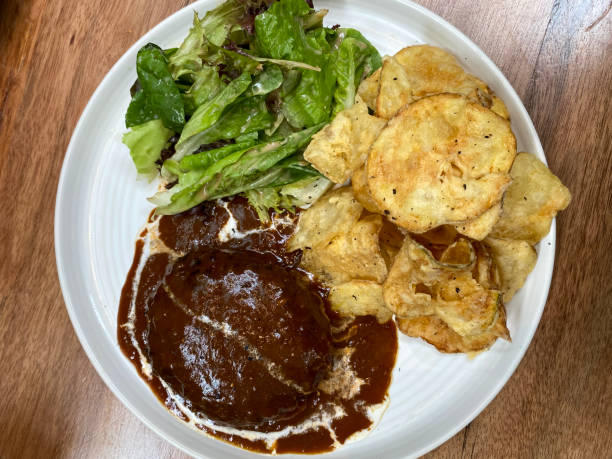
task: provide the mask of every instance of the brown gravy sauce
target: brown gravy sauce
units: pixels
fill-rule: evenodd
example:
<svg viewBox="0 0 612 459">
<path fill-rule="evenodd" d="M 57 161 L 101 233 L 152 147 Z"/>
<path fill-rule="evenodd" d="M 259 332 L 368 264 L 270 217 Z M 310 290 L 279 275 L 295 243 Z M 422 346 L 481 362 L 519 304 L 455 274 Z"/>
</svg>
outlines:
<svg viewBox="0 0 612 459">
<path fill-rule="evenodd" d="M 161 401 L 177 417 L 212 436 L 249 450 L 267 453 L 317 453 L 333 450 L 354 434 L 372 426 L 384 409 L 397 350 L 396 326 L 392 320 L 382 325 L 372 316 L 360 317 L 349 322 L 333 315 L 326 304 L 326 292 L 306 273 L 298 269 L 301 252 L 286 253 L 284 245 L 294 230 L 297 217 L 286 214 L 274 215 L 273 224 L 262 227 L 254 211 L 243 198 L 205 203 L 180 215 L 151 218 L 136 244 L 134 260 L 122 291 L 118 317 L 118 338 L 121 349 Z"/>
</svg>

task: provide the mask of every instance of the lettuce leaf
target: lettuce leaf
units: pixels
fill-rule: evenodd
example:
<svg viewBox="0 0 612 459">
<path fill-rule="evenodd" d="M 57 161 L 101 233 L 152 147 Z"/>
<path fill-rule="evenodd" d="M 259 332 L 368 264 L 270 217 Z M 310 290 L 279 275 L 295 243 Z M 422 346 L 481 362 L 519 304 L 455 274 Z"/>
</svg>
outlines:
<svg viewBox="0 0 612 459">
<path fill-rule="evenodd" d="M 257 16 L 255 21 L 256 40 L 254 40 L 258 56 L 282 60 L 301 62 L 321 70 L 301 69 L 301 77 L 295 88 L 282 101 L 282 112 L 286 120 L 296 128 L 310 127 L 330 119 L 333 94 L 336 80 L 333 67 L 330 63 L 333 59 L 328 42 L 320 40 L 322 29 L 316 29 L 306 32 L 302 24 L 303 18 L 310 15 L 312 11 L 304 0 L 280 0 L 270 6 L 267 11 Z"/>
<path fill-rule="evenodd" d="M 128 107 L 125 118 L 125 123 L 127 128 L 134 126 L 139 125 L 151 120 L 160 118 L 153 108 L 148 102 L 144 92 L 141 88 L 134 95 Z"/>
<path fill-rule="evenodd" d="M 354 29 L 338 29 L 338 40 L 340 42 L 334 67 L 336 72 L 337 84 L 334 94 L 334 106 L 333 113 L 334 115 L 343 110 L 351 107 L 354 103 L 354 98 L 358 87 L 362 79 L 368 76 L 374 71 L 382 65 L 381 57 L 378 52 L 362 34 Z"/>
<path fill-rule="evenodd" d="M 139 50 L 137 56 L 137 68 L 138 80 L 142 86 L 142 90 L 151 110 L 157 114 L 167 128 L 180 132 L 185 122 L 184 103 L 179 90 L 173 79 L 168 67 L 166 58 L 162 50 L 156 45 L 149 43 Z"/>
<path fill-rule="evenodd" d="M 267 187 L 244 191 L 244 195 L 255 209 L 261 221 L 265 223 L 270 221 L 269 208 L 278 212 L 285 210 L 293 211 L 297 208 L 305 208 L 312 204 L 332 186 L 332 182 L 319 174 L 314 174 L 280 187 Z"/>
<path fill-rule="evenodd" d="M 204 35 L 204 29 L 201 21 L 198 16 L 198 14 L 194 11 L 193 25 L 185 39 L 177 50 L 168 58 L 169 68 L 175 80 L 184 75 L 191 75 L 199 72 L 202 68 L 203 59 L 206 55 L 208 50 L 206 39 Z"/>
<path fill-rule="evenodd" d="M 306 145 L 314 134 L 323 127 L 323 124 L 292 134 L 281 140 L 276 140 L 262 143 L 246 150 L 241 150 L 233 152 L 213 163 L 205 169 L 194 169 L 178 176 L 179 186 L 175 186 L 165 192 L 159 193 L 150 200 L 157 205 L 156 213 L 164 215 L 180 213 L 197 205 L 204 201 L 230 195 L 238 194 L 259 185 L 266 186 L 275 180 L 279 180 L 279 176 L 270 175 L 266 180 L 261 179 L 268 170 Z"/>
<path fill-rule="evenodd" d="M 224 109 L 233 102 L 248 88 L 251 83 L 251 76 L 246 72 L 231 82 L 209 101 L 198 107 L 183 129 L 176 147 L 176 152 L 171 159 L 179 160 L 185 156 L 192 153 L 201 145 L 205 143 L 198 134 L 210 127 L 219 120 Z"/>
<path fill-rule="evenodd" d="M 175 133 L 171 130 L 166 128 L 163 124 L 161 120 L 157 119 L 133 127 L 121 137 L 123 142 L 130 150 L 130 154 L 133 161 L 139 174 L 152 178 L 157 172 L 157 166 L 156 162 L 160 159 L 162 150 L 166 145 L 168 141 Z"/>
</svg>

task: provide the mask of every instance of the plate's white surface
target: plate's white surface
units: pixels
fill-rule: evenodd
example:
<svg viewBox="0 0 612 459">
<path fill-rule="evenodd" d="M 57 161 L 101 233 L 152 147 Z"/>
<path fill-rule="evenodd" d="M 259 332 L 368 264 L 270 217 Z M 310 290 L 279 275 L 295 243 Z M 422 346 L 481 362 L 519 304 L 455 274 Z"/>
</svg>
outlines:
<svg viewBox="0 0 612 459">
<path fill-rule="evenodd" d="M 116 315 L 122 285 L 132 260 L 135 239 L 151 208 L 145 199 L 154 191 L 156 185 L 138 181 L 126 147 L 121 144 L 124 114 L 129 102 L 129 88 L 136 77 L 135 64 L 137 50 L 150 40 L 164 47 L 176 46 L 188 32 L 194 8 L 200 14 L 216 5 L 218 1 L 202 0 L 174 14 L 141 38 L 114 66 L 94 93 L 75 129 L 64 162 L 56 200 L 55 238 L 58 273 L 67 308 L 78 336 L 93 365 L 117 397 L 154 431 L 192 455 L 204 457 L 246 457 L 252 454 L 207 437 L 188 428 L 167 412 L 139 377 L 130 362 L 121 354 L 116 339 Z M 349 444 L 328 456 L 338 458 L 403 457 L 420 455 L 444 442 L 474 418 L 496 395 L 514 371 L 531 341 L 545 304 L 553 268 L 555 244 L 554 223 L 550 233 L 539 245 L 537 265 L 523 288 L 508 306 L 508 324 L 513 342 L 499 341 L 487 352 L 471 360 L 462 355 L 444 355 L 419 340 L 401 336 L 399 353 L 390 393 L 390 405 L 379 426 L 365 439 Z M 406 0 L 337 0 L 315 2 L 317 7 L 331 9 L 325 23 L 356 27 L 384 54 L 394 53 L 405 45 L 422 42 L 440 46 L 453 52 L 467 69 L 487 82 L 508 106 L 520 150 L 526 150 L 545 160 L 539 140 L 529 117 L 516 93 L 495 65 L 467 38 L 456 29 L 427 10 Z"/>
</svg>

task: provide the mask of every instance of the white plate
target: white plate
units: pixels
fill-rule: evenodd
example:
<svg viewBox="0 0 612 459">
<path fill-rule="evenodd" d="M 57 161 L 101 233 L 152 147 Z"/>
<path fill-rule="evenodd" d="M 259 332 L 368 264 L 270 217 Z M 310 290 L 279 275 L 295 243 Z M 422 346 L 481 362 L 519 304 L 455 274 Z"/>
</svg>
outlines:
<svg viewBox="0 0 612 459">
<path fill-rule="evenodd" d="M 133 256 L 134 241 L 151 208 L 145 199 L 156 186 L 138 180 L 126 147 L 121 144 L 124 114 L 129 102 L 129 89 L 136 77 L 135 64 L 137 50 L 148 41 L 164 47 L 177 46 L 188 31 L 194 10 L 202 13 L 215 6 L 219 1 L 202 0 L 172 15 L 146 34 L 119 59 L 92 96 L 75 129 L 65 157 L 57 194 L 55 222 L 55 242 L 58 273 L 67 309 L 78 337 L 95 368 L 112 391 L 134 414 L 161 436 L 188 453 L 202 457 L 248 457 L 250 453 L 214 440 L 183 425 L 164 408 L 137 374 L 133 366 L 121 353 L 116 340 L 116 316 L 121 289 Z M 455 434 L 484 409 L 510 377 L 524 354 L 536 329 L 545 304 L 552 274 L 555 248 L 555 225 L 540 244 L 537 265 L 524 286 L 508 306 L 508 324 L 513 342 L 499 341 L 487 352 L 471 360 L 463 355 L 444 355 L 419 340 L 402 336 L 390 394 L 391 404 L 378 427 L 366 439 L 344 446 L 329 456 L 339 458 L 416 456 L 431 450 Z M 423 42 L 443 47 L 454 53 L 468 70 L 487 82 L 508 106 L 520 150 L 526 150 L 545 160 L 537 134 L 518 96 L 500 71 L 482 51 L 458 30 L 431 12 L 406 0 L 340 0 L 336 1 L 316 1 L 316 7 L 331 9 L 325 23 L 356 27 L 384 54 L 391 54 L 409 44 Z"/>
</svg>

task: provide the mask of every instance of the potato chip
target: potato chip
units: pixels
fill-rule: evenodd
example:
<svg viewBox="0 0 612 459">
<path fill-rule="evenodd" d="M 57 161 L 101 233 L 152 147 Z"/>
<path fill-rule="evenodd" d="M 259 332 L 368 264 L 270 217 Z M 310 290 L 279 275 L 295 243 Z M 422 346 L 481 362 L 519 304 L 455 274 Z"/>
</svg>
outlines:
<svg viewBox="0 0 612 459">
<path fill-rule="evenodd" d="M 450 225 L 441 225 L 424 233 L 414 234 L 411 237 L 421 244 L 433 251 L 439 246 L 443 246 L 442 250 L 456 241 L 458 233 L 454 227 Z"/>
<path fill-rule="evenodd" d="M 461 336 L 471 336 L 483 333 L 493 326 L 497 316 L 498 310 L 502 303 L 502 294 L 498 291 L 485 289 L 467 274 L 461 274 L 441 285 L 438 294 L 440 299 L 436 303 L 435 309 L 436 315 L 446 322 L 448 326 Z"/>
<path fill-rule="evenodd" d="M 489 88 L 486 84 L 477 78 L 465 72 L 454 57 L 449 53 L 439 48 L 427 45 L 408 46 L 401 50 L 384 64 L 381 73 L 376 110 L 377 116 L 389 119 L 404 105 L 434 94 L 447 93 L 454 93 L 463 95 L 474 102 L 479 103 L 486 107 L 490 107 L 492 102 Z"/>
<path fill-rule="evenodd" d="M 505 302 L 509 302 L 518 290 L 521 288 L 529 274 L 535 266 L 537 259 L 537 254 L 534 248 L 526 241 L 494 239 L 489 237 L 484 241 L 491 253 L 499 271 L 501 279 L 501 288 Z"/>
<path fill-rule="evenodd" d="M 400 317 L 414 317 L 422 315 L 435 314 L 435 303 L 438 286 L 460 271 L 465 270 L 466 266 L 455 267 L 454 265 L 441 263 L 434 258 L 431 252 L 408 236 L 406 236 L 403 244 L 396 256 L 383 286 L 383 295 L 388 308 Z"/>
<path fill-rule="evenodd" d="M 326 193 L 308 209 L 301 213 L 295 232 L 288 242 L 287 247 L 289 251 L 308 248 L 327 243 L 335 237 L 351 228 L 361 215 L 363 208 L 356 200 L 350 187 L 343 187 Z"/>
<path fill-rule="evenodd" d="M 460 238 L 447 247 L 441 254 L 439 260 L 440 264 L 457 269 L 463 269 L 470 270 L 476 261 L 476 254 L 473 246 L 466 238 Z"/>
<path fill-rule="evenodd" d="M 503 305 L 500 290 L 486 288 L 478 282 L 479 265 L 476 261 L 476 252 L 470 241 L 461 237 L 441 254 L 440 260 L 436 260 L 431 252 L 413 240 L 408 236 L 394 261 L 383 287 L 383 295 L 388 308 L 401 318 L 413 318 L 421 316 L 435 315 L 441 319 L 456 333 L 462 336 L 469 336 L 481 334 L 493 327 Z M 481 255 L 489 255 L 483 247 Z"/>
<path fill-rule="evenodd" d="M 376 116 L 386 119 L 392 118 L 394 114 L 406 104 L 416 100 L 412 93 L 412 87 L 405 69 L 393 58 L 389 58 L 383 64 L 381 70 L 380 79 L 378 87 L 378 96 L 376 102 Z"/>
<path fill-rule="evenodd" d="M 490 290 L 501 290 L 501 279 L 498 268 L 488 247 L 483 242 L 475 241 L 472 244 L 476 254 L 476 263 L 472 271 L 473 278 L 483 287 Z"/>
<path fill-rule="evenodd" d="M 355 104 L 350 108 L 339 112 L 330 124 L 314 135 L 304 154 L 304 158 L 312 164 L 314 168 L 335 183 L 345 183 L 355 171 L 364 164 L 370 146 L 386 122 L 368 114 L 367 107 L 360 97 L 356 96 Z"/>
<path fill-rule="evenodd" d="M 382 217 L 378 215 L 369 215 L 360 220 L 347 230 L 347 226 L 343 229 L 346 231 L 338 235 L 326 244 L 318 245 L 313 245 L 311 249 L 305 250 L 302 257 L 301 266 L 313 274 L 325 285 L 336 285 L 355 279 L 370 280 L 382 283 L 387 274 L 387 268 L 379 247 L 379 232 L 382 226 Z"/>
<path fill-rule="evenodd" d="M 483 351 L 489 348 L 499 338 L 510 340 L 509 334 L 505 324 L 505 310 L 502 304 L 492 327 L 485 332 L 481 334 L 470 336 L 462 336 L 455 332 L 441 319 L 435 316 L 424 316 L 407 319 L 397 319 L 398 326 L 401 332 L 409 336 L 414 337 L 421 338 L 436 347 L 439 351 L 447 353 L 467 353 Z"/>
<path fill-rule="evenodd" d="M 374 111 L 376 110 L 376 101 L 378 94 L 378 90 L 381 72 L 381 68 L 379 68 L 368 77 L 363 80 L 360 85 L 357 93 L 363 100 L 366 103 L 367 107 Z"/>
<path fill-rule="evenodd" d="M 538 159 L 533 154 L 519 152 L 510 172 L 513 181 L 505 193 L 501 217 L 491 231 L 490 236 L 495 238 L 519 240 L 524 240 L 533 245 L 542 239 L 549 231 L 552 220 L 559 210 L 563 210 L 569 205 L 571 198 L 570 192 L 552 172 Z"/>
<path fill-rule="evenodd" d="M 344 317 L 352 317 L 366 315 L 372 315 L 377 317 L 378 321 L 382 323 L 386 322 L 392 318 L 392 312 L 386 308 L 384 303 L 381 285 L 375 282 L 364 280 L 354 280 L 332 287 L 330 290 L 328 300 L 333 311 Z"/>
<path fill-rule="evenodd" d="M 351 183 L 354 195 L 364 208 L 373 213 L 382 213 L 372 198 L 367 187 L 367 175 L 365 165 L 355 171 L 351 179 Z"/>
<path fill-rule="evenodd" d="M 382 255 L 385 261 L 387 267 L 389 270 L 395 257 L 399 251 L 404 241 L 405 235 L 398 227 L 386 219 L 383 219 L 383 224 L 379 236 L 379 243 Z"/>
<path fill-rule="evenodd" d="M 487 109 L 459 95 L 451 94 L 442 94 L 424 98 L 405 107 L 383 129 L 371 147 L 366 166 L 368 188 L 373 199 L 386 216 L 397 224 L 412 232 L 421 233 L 440 225 L 461 223 L 478 217 L 501 200 L 503 193 L 510 181 L 509 170 L 516 154 L 516 141 L 508 122 Z"/>
<path fill-rule="evenodd" d="M 490 109 L 503 118 L 509 120 L 510 116 L 507 108 L 503 101 L 500 98 L 493 94 L 491 98 L 491 104 Z"/>
<path fill-rule="evenodd" d="M 482 240 L 489 234 L 501 215 L 502 206 L 501 202 L 492 207 L 476 218 L 454 226 L 458 232 L 475 240 Z"/>
</svg>

